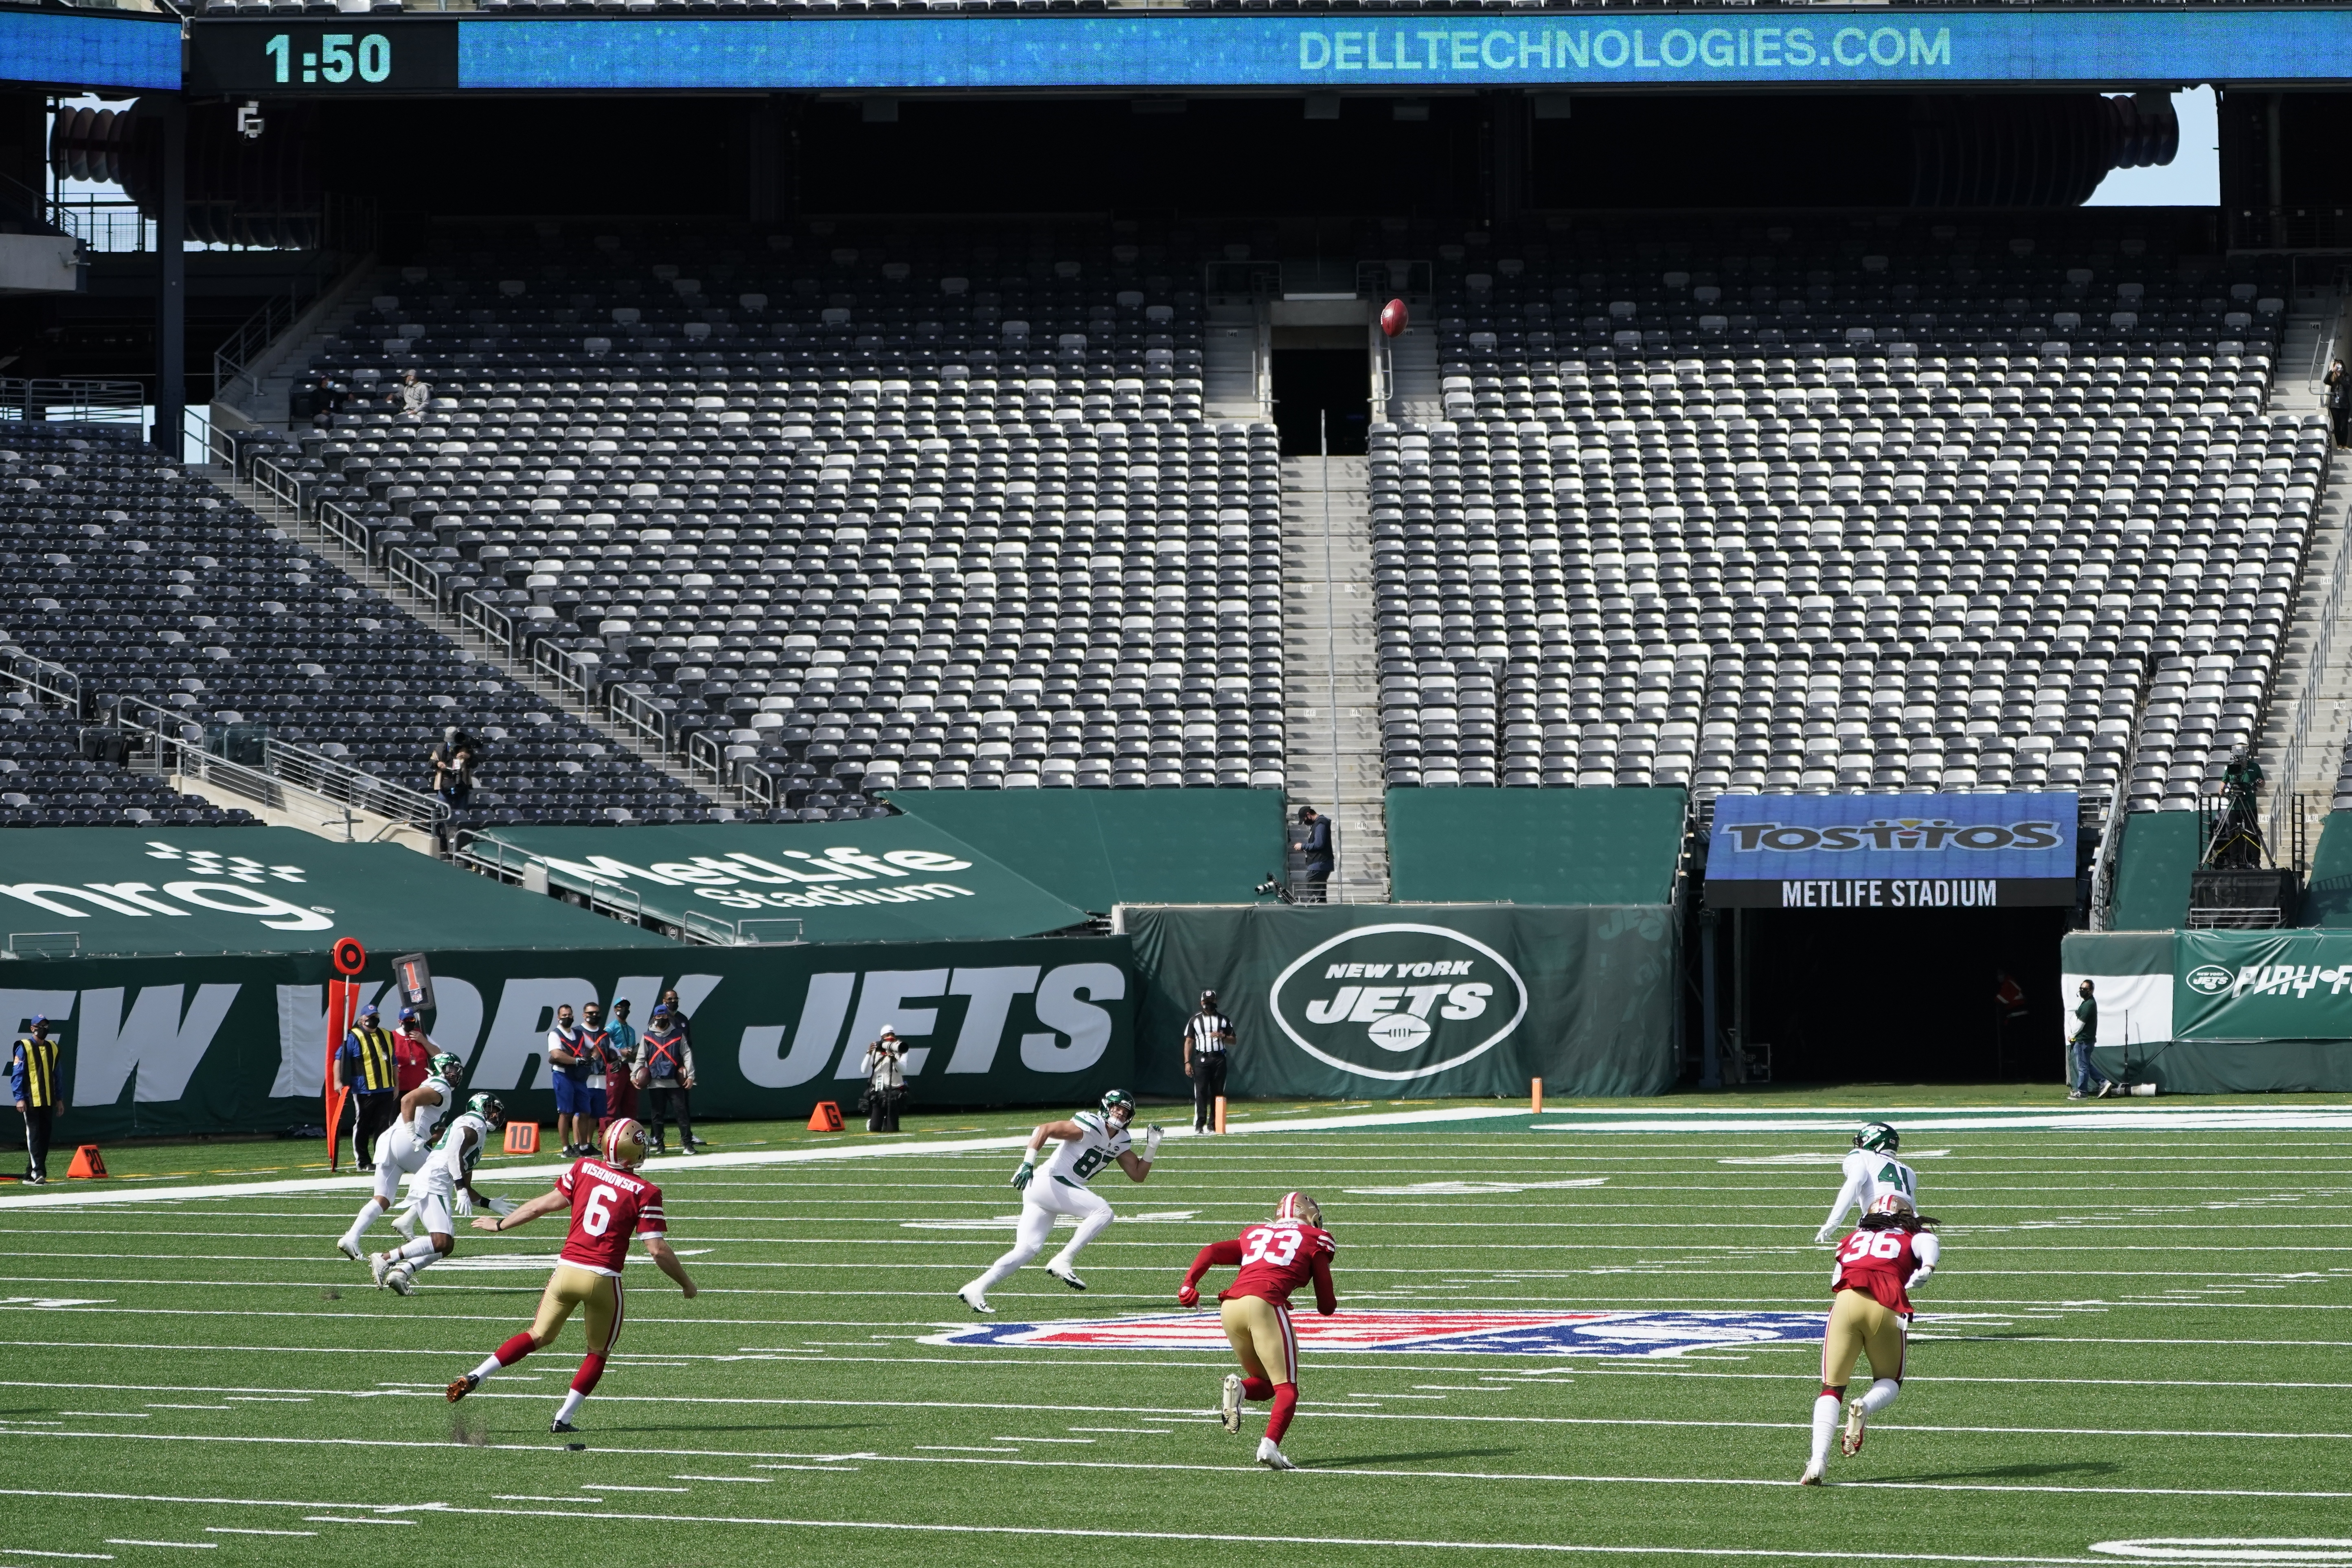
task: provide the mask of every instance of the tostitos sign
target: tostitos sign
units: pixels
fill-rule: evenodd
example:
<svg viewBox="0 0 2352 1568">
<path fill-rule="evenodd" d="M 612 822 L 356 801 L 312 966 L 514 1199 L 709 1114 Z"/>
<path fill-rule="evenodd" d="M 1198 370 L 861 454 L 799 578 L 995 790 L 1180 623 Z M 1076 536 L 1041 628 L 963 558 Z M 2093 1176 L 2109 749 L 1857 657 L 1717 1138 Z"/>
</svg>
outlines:
<svg viewBox="0 0 2352 1568">
<path fill-rule="evenodd" d="M 1399 1082 L 1428 1077 L 1471 1061 L 1507 1038 L 1527 1015 L 1529 992 L 1517 970 L 1502 953 L 1475 938 L 1443 925 L 1399 923 L 1361 927 L 1330 937 L 1300 955 L 1276 977 L 1267 996 L 1268 1013 L 1288 1040 L 1315 1059 L 1352 1075 Z"/>
</svg>

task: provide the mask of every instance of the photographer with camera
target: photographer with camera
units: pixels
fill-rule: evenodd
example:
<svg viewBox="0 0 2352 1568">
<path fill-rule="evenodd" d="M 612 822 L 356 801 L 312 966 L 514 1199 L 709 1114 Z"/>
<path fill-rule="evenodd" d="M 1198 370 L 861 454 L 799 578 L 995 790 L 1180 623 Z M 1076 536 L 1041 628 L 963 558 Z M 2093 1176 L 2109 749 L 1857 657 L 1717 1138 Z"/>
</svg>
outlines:
<svg viewBox="0 0 2352 1568">
<path fill-rule="evenodd" d="M 866 1050 L 862 1063 L 869 1086 L 861 1097 L 861 1108 L 866 1112 L 868 1132 L 898 1132 L 899 1106 L 905 1097 L 905 1082 L 902 1063 L 905 1048 L 893 1030 L 886 1026 Z"/>
</svg>

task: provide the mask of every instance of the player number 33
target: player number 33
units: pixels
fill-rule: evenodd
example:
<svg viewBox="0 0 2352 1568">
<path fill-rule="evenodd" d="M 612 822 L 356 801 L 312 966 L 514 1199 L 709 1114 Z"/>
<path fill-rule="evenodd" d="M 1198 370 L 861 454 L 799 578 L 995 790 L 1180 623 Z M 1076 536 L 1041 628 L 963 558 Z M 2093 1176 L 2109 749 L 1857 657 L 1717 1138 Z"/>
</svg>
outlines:
<svg viewBox="0 0 2352 1568">
<path fill-rule="evenodd" d="M 1262 1261 L 1269 1262 L 1277 1268 L 1287 1267 L 1294 1260 L 1301 1243 L 1301 1234 L 1296 1229 L 1263 1228 L 1250 1230 L 1244 1234 L 1244 1249 L 1241 1261 L 1244 1266 Z"/>
<path fill-rule="evenodd" d="M 1858 1262 L 1867 1257 L 1875 1257 L 1882 1260 L 1891 1260 L 1902 1254 L 1905 1238 L 1898 1232 L 1891 1230 L 1857 1231 L 1847 1239 L 1839 1254 L 1843 1261 Z"/>
</svg>

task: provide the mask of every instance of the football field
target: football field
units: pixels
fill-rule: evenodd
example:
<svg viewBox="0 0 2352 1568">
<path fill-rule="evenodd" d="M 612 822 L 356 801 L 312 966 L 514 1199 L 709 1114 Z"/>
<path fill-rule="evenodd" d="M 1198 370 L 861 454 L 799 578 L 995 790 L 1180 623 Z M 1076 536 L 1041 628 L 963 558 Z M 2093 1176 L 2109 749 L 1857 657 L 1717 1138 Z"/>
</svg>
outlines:
<svg viewBox="0 0 2352 1568">
<path fill-rule="evenodd" d="M 1451 1121 L 1256 1106 L 1242 1136 L 1171 1139 L 1144 1186 L 1110 1169 L 1094 1184 L 1122 1217 L 1079 1260 L 1083 1294 L 1029 1267 L 976 1319 L 950 1293 L 1010 1243 L 1016 1113 L 933 1119 L 898 1139 L 779 1134 L 757 1146 L 722 1125 L 713 1156 L 656 1162 L 675 1244 L 705 1289 L 690 1302 L 641 1259 L 629 1267 L 626 1331 L 570 1447 L 547 1426 L 582 1350 L 580 1327 L 451 1408 L 442 1387 L 528 1322 L 563 1230 L 561 1217 L 498 1239 L 474 1232 L 404 1301 L 331 1249 L 361 1199 L 270 1144 L 122 1151 L 112 1181 L 0 1195 L 5 1316 L 0 1319 L 0 1568 L 168 1564 L 259 1568 L 333 1561 L 568 1564 L 1134 1563 L 1739 1563 L 1861 1557 L 1885 1563 L 2352 1563 L 2352 1110 L 2296 1102 L 1915 1111 L 1898 1091 L 1845 1111 L 1725 1112 L 1698 1098 L 1539 1116 L 1454 1106 Z M 1813 1241 L 1855 1123 L 1891 1118 L 1944 1236 L 1944 1268 L 1921 1291 L 1905 1395 L 1822 1490 L 1799 1489 L 1830 1263 Z M 1324 1337 L 1302 1296 L 1302 1412 L 1285 1446 L 1302 1470 L 1274 1475 L 1251 1464 L 1265 1406 L 1229 1437 L 1213 1415 L 1227 1354 L 1210 1315 L 1181 1312 L 1173 1293 L 1195 1250 L 1262 1218 L 1293 1186 L 1321 1200 L 1343 1309 Z M 479 1185 L 519 1198 L 545 1188 L 546 1161 L 486 1162 Z"/>
</svg>

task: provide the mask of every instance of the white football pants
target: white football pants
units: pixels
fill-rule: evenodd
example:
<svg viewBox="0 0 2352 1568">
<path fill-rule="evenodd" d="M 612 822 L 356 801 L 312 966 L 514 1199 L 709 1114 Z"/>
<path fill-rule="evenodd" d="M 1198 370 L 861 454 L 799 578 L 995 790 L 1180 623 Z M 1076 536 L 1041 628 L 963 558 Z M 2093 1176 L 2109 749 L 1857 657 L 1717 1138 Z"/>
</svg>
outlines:
<svg viewBox="0 0 2352 1568">
<path fill-rule="evenodd" d="M 1115 1214 L 1108 1202 L 1086 1187 L 1066 1186 L 1040 1174 L 1026 1190 L 1013 1248 L 1000 1257 L 974 1284 L 983 1294 L 1036 1256 L 1045 1246 L 1058 1215 L 1067 1214 L 1076 1218 L 1076 1232 L 1053 1260 L 1068 1266 L 1083 1248 L 1114 1221 Z"/>
</svg>

